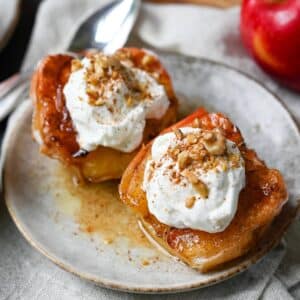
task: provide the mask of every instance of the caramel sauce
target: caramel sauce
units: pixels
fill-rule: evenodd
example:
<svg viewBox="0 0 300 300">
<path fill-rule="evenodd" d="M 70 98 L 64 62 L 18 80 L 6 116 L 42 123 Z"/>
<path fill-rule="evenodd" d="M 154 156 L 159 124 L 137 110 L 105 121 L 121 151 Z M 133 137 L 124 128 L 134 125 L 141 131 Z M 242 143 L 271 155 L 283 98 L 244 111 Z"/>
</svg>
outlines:
<svg viewBox="0 0 300 300">
<path fill-rule="evenodd" d="M 118 193 L 118 181 L 109 181 L 97 184 L 93 183 L 75 184 L 73 174 L 62 166 L 58 166 L 53 177 L 58 179 L 54 182 L 55 188 L 51 189 L 55 192 L 54 196 L 59 211 L 72 217 L 78 223 L 80 231 L 91 235 L 95 234 L 99 235 L 105 244 L 112 244 L 120 239 L 126 238 L 130 247 L 138 247 L 153 248 L 138 226 L 138 220 L 135 214 L 120 201 Z"/>
<path fill-rule="evenodd" d="M 63 93 L 63 89 L 70 75 L 70 65 L 73 58 L 68 55 L 56 55 L 46 57 L 40 64 L 38 69 L 34 74 L 31 85 L 31 94 L 35 104 L 35 110 L 33 118 L 33 127 L 39 130 L 45 143 L 42 150 L 50 156 L 60 156 L 67 161 L 72 160 L 72 155 L 78 151 L 79 147 L 76 141 L 76 133 L 65 104 L 65 99 Z"/>
</svg>

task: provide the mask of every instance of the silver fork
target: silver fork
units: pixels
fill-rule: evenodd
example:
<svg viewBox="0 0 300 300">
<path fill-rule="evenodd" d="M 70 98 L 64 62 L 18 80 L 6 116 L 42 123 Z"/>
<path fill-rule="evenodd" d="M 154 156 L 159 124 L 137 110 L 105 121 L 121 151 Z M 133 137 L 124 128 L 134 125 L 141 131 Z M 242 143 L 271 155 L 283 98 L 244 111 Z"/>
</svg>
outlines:
<svg viewBox="0 0 300 300">
<path fill-rule="evenodd" d="M 69 52 L 75 53 L 86 49 L 95 48 L 106 53 L 111 53 L 124 46 L 138 16 L 141 4 L 141 0 L 123 0 L 119 1 L 115 1 L 105 6 L 98 10 L 85 20 L 79 27 L 71 41 L 67 50 Z M 15 107 L 21 98 L 16 96 L 14 102 L 12 95 L 17 91 L 28 94 L 29 86 L 28 82 L 33 71 L 33 68 L 21 72 L 14 75 L 0 83 L 0 121 L 4 119 Z"/>
</svg>

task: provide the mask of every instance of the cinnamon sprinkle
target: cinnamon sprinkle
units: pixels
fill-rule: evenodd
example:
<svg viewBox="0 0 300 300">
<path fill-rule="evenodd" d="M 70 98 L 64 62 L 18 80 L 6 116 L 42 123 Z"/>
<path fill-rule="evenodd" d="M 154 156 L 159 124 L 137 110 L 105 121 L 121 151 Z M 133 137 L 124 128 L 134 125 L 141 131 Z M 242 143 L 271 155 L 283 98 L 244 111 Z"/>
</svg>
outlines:
<svg viewBox="0 0 300 300">
<path fill-rule="evenodd" d="M 209 131 L 207 130 L 200 130 L 196 132 L 184 134 L 179 128 L 173 131 L 177 139 L 175 146 L 169 147 L 165 158 L 169 157 L 174 161 L 174 165 L 170 165 L 170 174 L 173 182 L 180 184 L 184 177 L 188 180 L 203 199 L 207 199 L 209 194 L 209 188 L 196 174 L 199 169 L 204 172 L 207 172 L 211 170 L 217 170 L 215 172 L 226 171 L 230 168 L 236 168 L 240 167 L 242 163 L 240 155 L 237 154 L 227 153 L 226 143 L 226 139 L 222 131 L 217 129 Z M 177 164 L 179 171 L 179 173 L 172 168 Z"/>
<path fill-rule="evenodd" d="M 86 92 L 88 96 L 88 101 L 90 105 L 100 106 L 106 104 L 107 100 L 104 91 L 109 90 L 113 90 L 116 81 L 123 81 L 129 90 L 126 101 L 126 106 L 132 106 L 136 100 L 143 101 L 150 98 L 149 87 L 144 83 L 140 83 L 136 78 L 134 73 L 129 67 L 134 65 L 129 55 L 121 51 L 109 56 L 105 55 L 102 53 L 95 53 L 89 56 L 90 64 L 85 73 L 85 80 L 87 84 Z M 71 63 L 71 72 L 75 72 L 84 67 L 79 59 L 73 59 Z M 142 64 L 148 64 L 152 61 L 153 57 L 149 55 L 144 55 Z"/>
</svg>

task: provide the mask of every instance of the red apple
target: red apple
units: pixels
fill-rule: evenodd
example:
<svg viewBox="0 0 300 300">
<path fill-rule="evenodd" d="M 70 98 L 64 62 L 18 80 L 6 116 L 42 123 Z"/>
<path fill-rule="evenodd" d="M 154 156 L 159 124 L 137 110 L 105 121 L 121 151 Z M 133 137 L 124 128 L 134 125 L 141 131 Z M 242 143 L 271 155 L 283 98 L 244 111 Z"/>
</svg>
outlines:
<svg viewBox="0 0 300 300">
<path fill-rule="evenodd" d="M 300 0 L 243 0 L 241 12 L 240 29 L 242 38 L 244 43 L 260 66 L 266 71 L 290 87 L 300 91 Z"/>
</svg>

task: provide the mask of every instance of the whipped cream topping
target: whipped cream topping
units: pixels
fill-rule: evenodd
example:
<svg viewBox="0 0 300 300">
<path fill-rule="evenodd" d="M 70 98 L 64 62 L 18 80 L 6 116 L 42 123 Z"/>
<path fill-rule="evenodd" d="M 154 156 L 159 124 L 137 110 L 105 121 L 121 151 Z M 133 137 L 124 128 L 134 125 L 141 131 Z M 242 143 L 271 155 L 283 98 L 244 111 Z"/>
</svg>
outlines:
<svg viewBox="0 0 300 300">
<path fill-rule="evenodd" d="M 128 62 L 124 63 L 116 58 L 105 56 L 102 54 L 98 54 L 89 58 L 85 58 L 81 61 L 76 60 L 77 67 L 72 71 L 63 91 L 66 99 L 66 105 L 75 128 L 77 132 L 77 141 L 81 149 L 92 151 L 101 145 L 125 152 L 131 152 L 137 148 L 142 142 L 146 119 L 161 119 L 169 107 L 169 101 L 164 86 L 158 83 L 156 79 L 145 71 L 131 66 Z"/>
<path fill-rule="evenodd" d="M 179 133 L 171 132 L 157 137 L 153 143 L 151 150 L 151 156 L 146 165 L 143 183 L 143 190 L 145 191 L 149 210 L 160 222 L 178 228 L 190 228 L 205 231 L 211 233 L 221 232 L 230 224 L 236 212 L 240 192 L 245 185 L 245 173 L 244 162 L 238 147 L 230 140 L 223 138 L 223 148 L 212 144 L 206 149 L 195 137 L 205 134 L 211 136 L 212 132 L 205 132 L 198 128 L 186 127 L 181 129 Z M 182 151 L 178 154 L 178 148 L 195 143 L 190 150 Z M 177 160 L 171 155 L 177 151 Z M 201 158 L 197 158 L 197 154 L 203 154 Z M 214 153 L 214 155 L 209 154 L 209 150 Z M 194 162 L 193 157 L 198 161 Z"/>
</svg>

